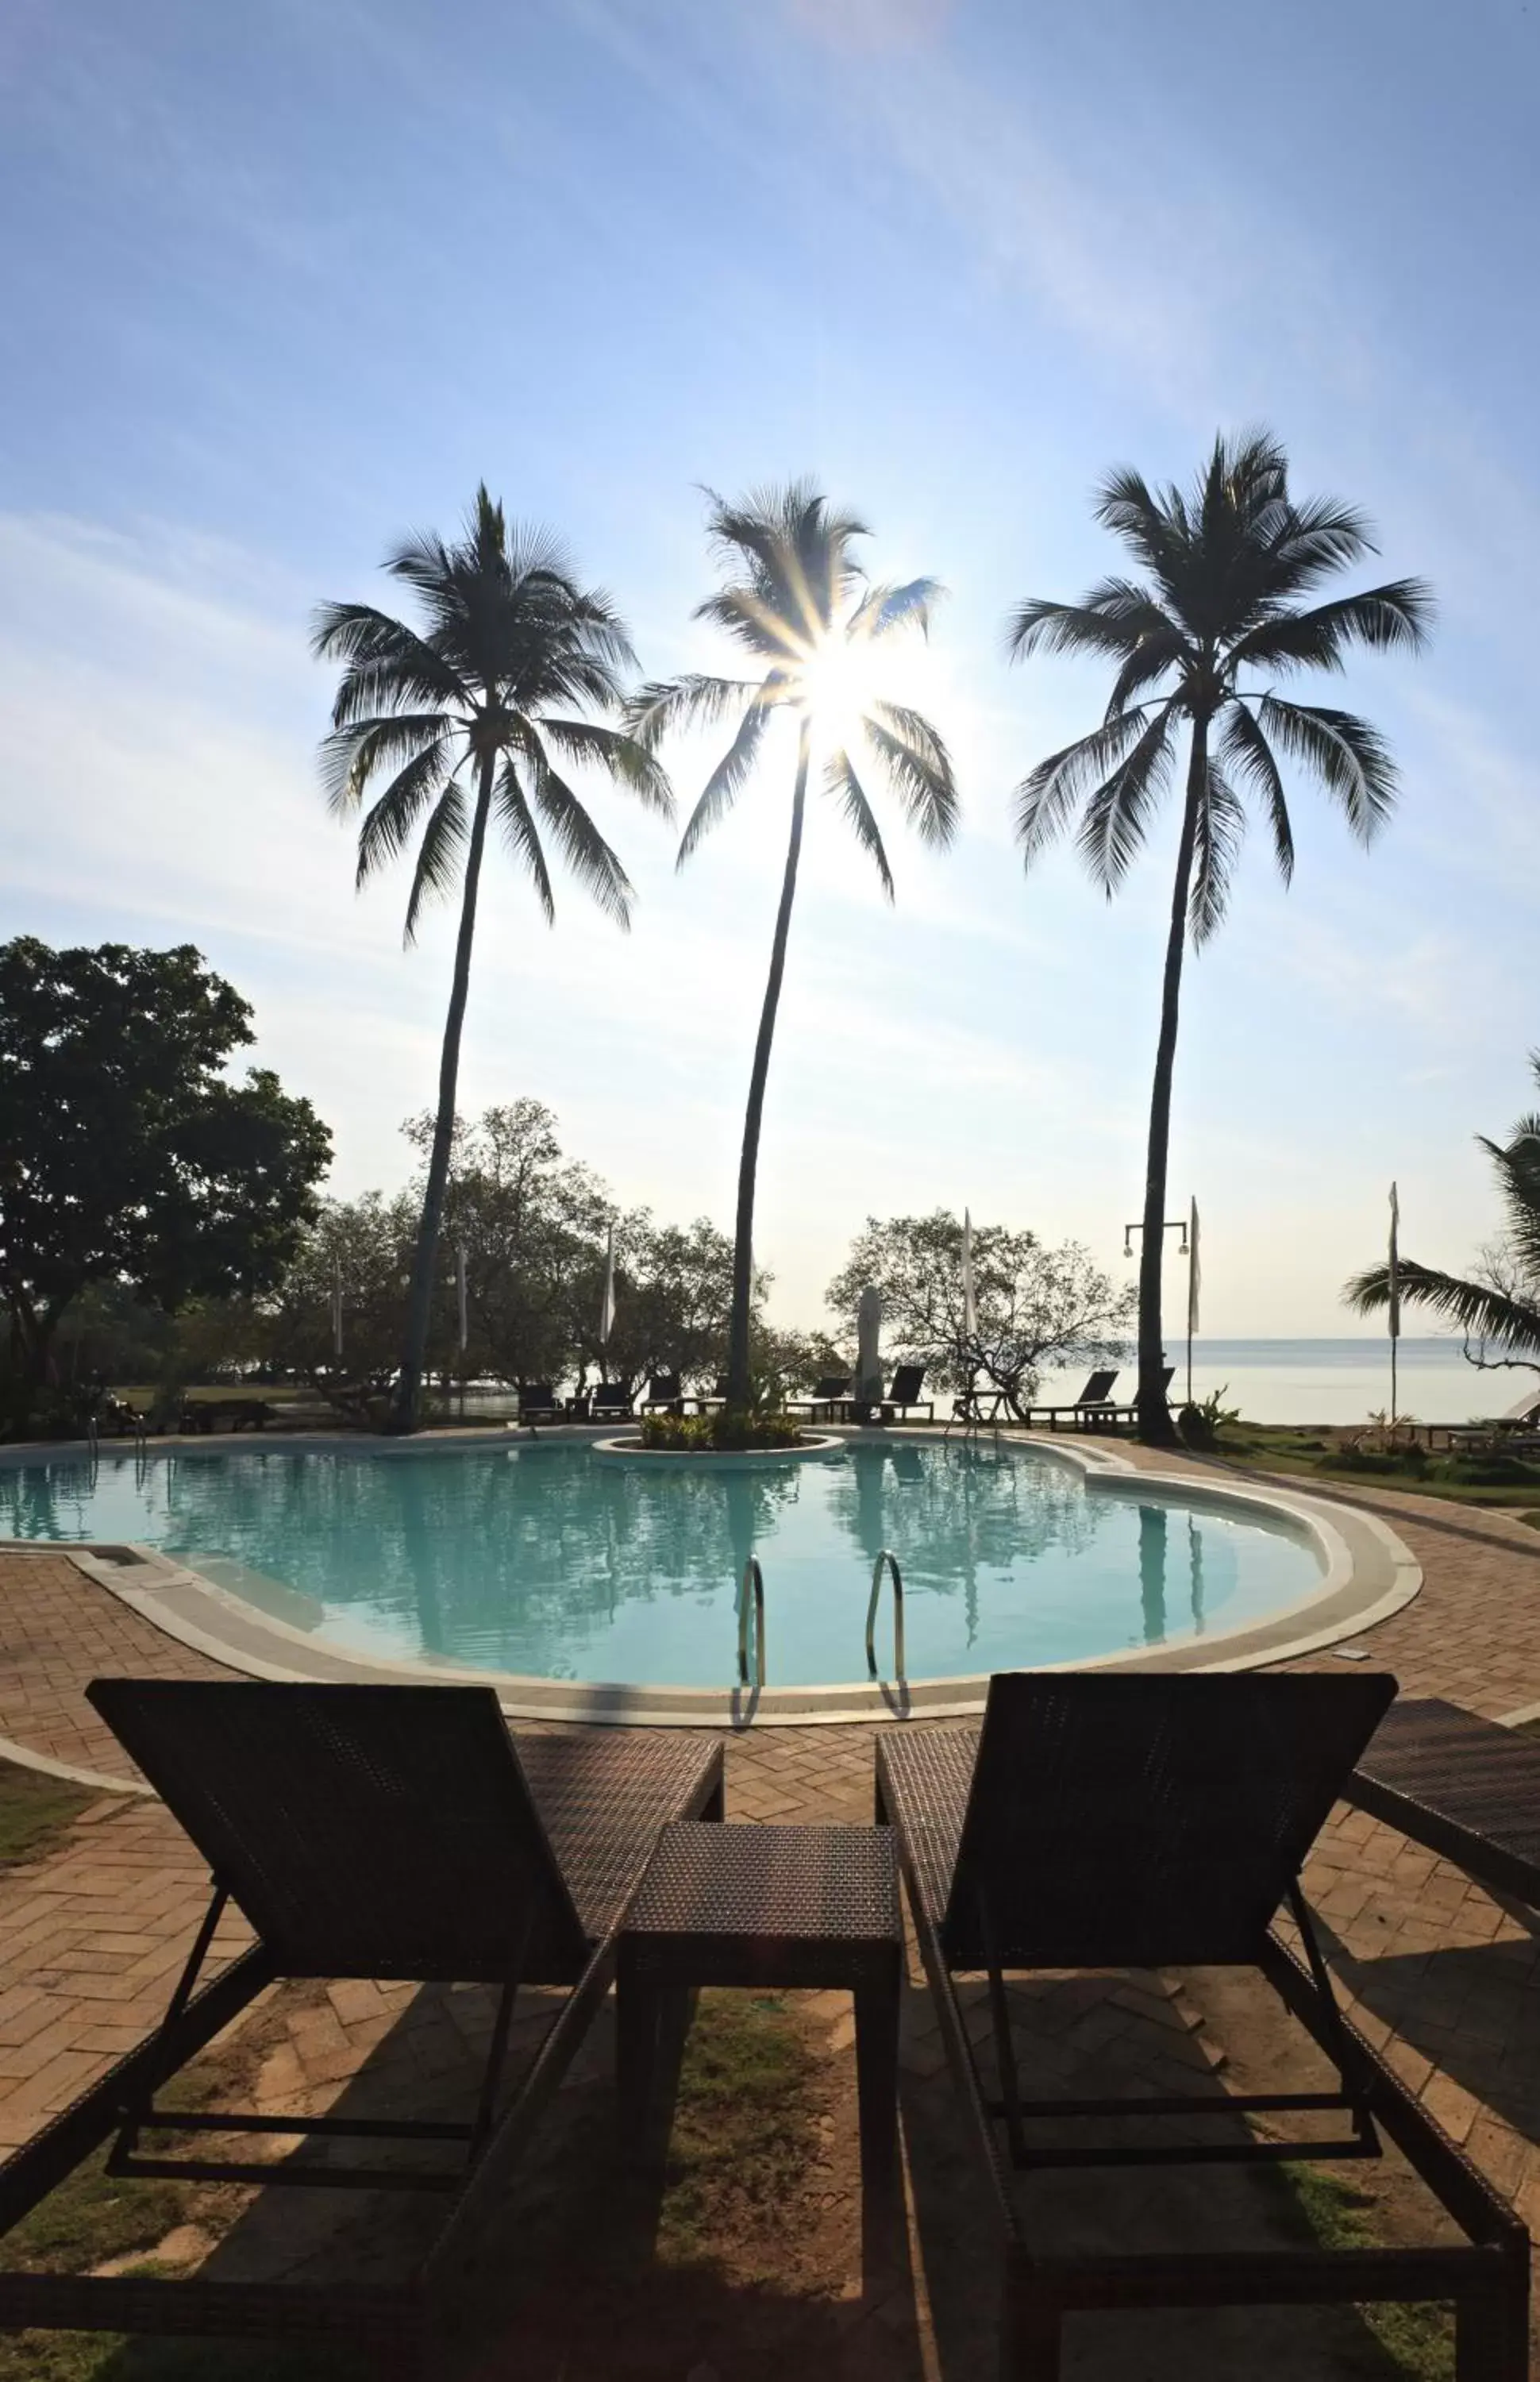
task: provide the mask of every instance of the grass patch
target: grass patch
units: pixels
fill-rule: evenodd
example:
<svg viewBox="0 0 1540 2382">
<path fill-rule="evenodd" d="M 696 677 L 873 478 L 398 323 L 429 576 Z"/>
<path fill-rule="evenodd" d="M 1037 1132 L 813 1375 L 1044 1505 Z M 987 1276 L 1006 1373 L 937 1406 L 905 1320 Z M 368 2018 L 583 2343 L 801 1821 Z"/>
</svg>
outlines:
<svg viewBox="0 0 1540 2382">
<path fill-rule="evenodd" d="M 819 2145 L 815 2088 L 817 2059 L 779 1998 L 726 1990 L 703 1993 L 687 2042 L 678 2090 L 658 2234 L 659 2253 L 683 2263 L 714 2255 L 712 2246 L 744 2235 L 790 2229 Z"/>
<path fill-rule="evenodd" d="M 0 1762 L 0 1869 L 20 1862 L 43 1859 L 55 1848 L 81 1811 L 99 1799 L 94 1791 L 9 1762 Z"/>
<path fill-rule="evenodd" d="M 1534 1510 L 1525 1517 L 1540 1528 L 1540 1467 L 1500 1456 L 1495 1459 L 1401 1451 L 1394 1455 L 1357 1454 L 1346 1444 L 1349 1434 L 1299 1427 L 1269 1426 L 1240 1422 L 1219 1431 L 1216 1453 L 1233 1461 L 1282 1473 L 1320 1476 L 1324 1482 L 1398 1490 L 1472 1505 L 1530 1506 Z"/>
<path fill-rule="evenodd" d="M 1365 2372 L 1388 2382 L 1453 2382 L 1455 2372 L 1455 2330 L 1452 2312 L 1442 2303 L 1385 2303 L 1360 2304 L 1357 2312 L 1377 2351 Z M 1374 2223 L 1375 2200 L 1339 2176 L 1306 2163 L 1286 2162 L 1277 2172 L 1302 2235 L 1327 2251 L 1378 2246 L 1380 2238 Z"/>
<path fill-rule="evenodd" d="M 163 2179 L 119 2179 L 105 2173 L 105 2145 L 6 2236 L 0 2254 L 7 2267 L 25 2272 L 85 2275 L 113 2260 L 132 2261 L 122 2271 L 155 2275 L 168 2272 L 148 2254 L 178 2225 L 193 2224 L 217 2241 L 248 2197 L 238 2189 Z M 366 2367 L 356 2356 L 333 2344 L 297 2348 L 277 2342 L 134 2339 L 104 2333 L 31 2331 L 0 2335 L 0 2382 L 367 2382 Z M 239 2063 L 238 2048 L 229 2060 L 207 2062 L 201 2072 L 175 2077 L 160 2097 L 164 2106 L 191 2110 L 226 2098 Z"/>
</svg>

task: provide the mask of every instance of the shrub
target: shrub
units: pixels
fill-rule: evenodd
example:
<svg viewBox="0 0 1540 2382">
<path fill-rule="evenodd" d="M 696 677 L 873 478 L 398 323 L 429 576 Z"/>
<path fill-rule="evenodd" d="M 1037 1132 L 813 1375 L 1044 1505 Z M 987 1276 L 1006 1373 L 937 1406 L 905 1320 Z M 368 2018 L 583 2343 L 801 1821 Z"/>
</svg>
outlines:
<svg viewBox="0 0 1540 2382">
<path fill-rule="evenodd" d="M 804 1434 L 785 1415 L 756 1415 L 722 1408 L 711 1414 L 689 1417 L 666 1413 L 649 1414 L 640 1418 L 641 1443 L 650 1449 L 677 1452 L 725 1452 L 792 1447 L 801 1444 Z"/>
</svg>

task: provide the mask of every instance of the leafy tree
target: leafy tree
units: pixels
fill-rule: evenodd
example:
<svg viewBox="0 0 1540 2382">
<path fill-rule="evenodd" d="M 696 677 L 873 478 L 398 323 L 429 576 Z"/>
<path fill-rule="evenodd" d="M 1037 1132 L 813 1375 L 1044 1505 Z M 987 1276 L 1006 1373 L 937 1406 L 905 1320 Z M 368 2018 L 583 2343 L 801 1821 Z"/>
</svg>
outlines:
<svg viewBox="0 0 1540 2382">
<path fill-rule="evenodd" d="M 260 1348 L 267 1368 L 302 1381 L 339 1410 L 361 1421 L 377 1422 L 388 1415 L 394 1396 L 403 1311 L 420 1206 L 409 1192 L 388 1197 L 375 1190 L 351 1201 L 329 1201 L 309 1229 L 277 1288 L 262 1305 Z M 341 1291 L 341 1350 L 336 1349 L 334 1295 Z"/>
<path fill-rule="evenodd" d="M 629 736 L 581 712 L 613 712 L 633 654 L 625 626 L 605 595 L 578 586 L 562 549 L 543 532 L 511 527 L 483 485 L 458 545 L 428 534 L 407 540 L 384 566 L 418 599 L 422 626 L 414 627 L 366 604 L 325 604 L 317 614 L 312 643 L 316 657 L 344 665 L 321 765 L 335 812 L 352 814 L 379 778 L 387 780 L 362 817 L 356 873 L 360 884 L 401 853 L 421 827 L 404 934 L 412 942 L 424 900 L 460 889 L 460 911 L 434 1128 L 411 1277 L 394 1423 L 403 1431 L 416 1428 L 455 1116 L 458 1065 L 486 833 L 495 816 L 512 853 L 529 873 L 548 923 L 556 912 L 543 829 L 579 883 L 622 928 L 629 925 L 632 890 L 622 866 L 556 764 L 596 767 L 664 817 L 673 816 L 668 782 L 654 758 Z"/>
<path fill-rule="evenodd" d="M 1483 1254 L 1472 1277 L 1455 1276 L 1402 1257 L 1398 1262 L 1399 1296 L 1460 1327 L 1465 1336 L 1467 1358 L 1481 1368 L 1515 1367 L 1540 1371 L 1540 1111 L 1520 1116 L 1505 1144 L 1476 1136 L 1493 1162 L 1505 1211 L 1505 1231 Z M 1381 1263 L 1360 1273 L 1346 1285 L 1343 1295 L 1363 1315 L 1384 1310 L 1390 1301 L 1388 1267 Z M 1540 1085 L 1540 1052 L 1530 1062 Z"/>
<path fill-rule="evenodd" d="M 1135 1295 L 1098 1269 L 1080 1244 L 1045 1247 L 1033 1233 L 986 1225 L 972 1228 L 975 1326 L 971 1332 L 965 1322 L 962 1281 L 963 1221 L 943 1209 L 926 1217 L 870 1218 L 825 1295 L 843 1330 L 853 1338 L 860 1295 L 870 1283 L 883 1295 L 884 1337 L 898 1358 L 923 1364 L 938 1388 L 962 1390 L 981 1381 L 1004 1394 L 1010 1412 L 1019 1416 L 1032 1401 L 1044 1365 L 1101 1364 L 1123 1357 Z"/>
<path fill-rule="evenodd" d="M 877 646 L 900 628 L 926 628 L 940 589 L 933 579 L 871 586 L 853 555 L 855 541 L 871 534 L 855 517 L 833 511 L 810 484 L 801 482 L 756 493 L 738 506 L 712 497 L 707 537 L 726 573 L 725 584 L 696 609 L 747 650 L 755 676 L 732 680 L 695 673 L 642 687 L 627 709 L 637 739 L 652 751 L 671 729 L 739 719 L 730 745 L 709 777 L 679 843 L 679 866 L 732 805 L 756 767 L 772 717 L 783 711 L 797 722 L 798 739 L 788 849 L 746 1112 L 739 1179 L 727 1370 L 729 1405 L 749 1405 L 753 1283 L 752 1225 L 762 1113 L 799 870 L 808 780 L 816 747 L 824 781 L 892 900 L 893 880 L 877 821 L 856 767 L 876 770 L 923 841 L 944 846 L 956 829 L 957 800 L 950 760 L 937 731 L 920 713 L 882 697 L 876 683 Z"/>
<path fill-rule="evenodd" d="M 250 1005 L 188 945 L 162 952 L 113 945 L 56 950 L 24 937 L 0 947 L 0 1277 L 24 1399 L 48 1378 L 59 1321 L 89 1284 L 116 1284 L 169 1314 L 195 1298 L 260 1294 L 280 1280 L 316 1208 L 314 1187 L 330 1162 L 331 1136 L 306 1100 L 285 1094 L 272 1071 L 253 1068 L 239 1084 L 223 1072 L 232 1052 L 253 1042 Z"/>
<path fill-rule="evenodd" d="M 535 1099 L 523 1099 L 488 1110 L 473 1123 L 456 1123 L 446 1206 L 446 1242 L 466 1254 L 468 1327 L 467 1370 L 519 1383 L 564 1378 L 581 1358 L 585 1289 L 603 1243 L 611 1205 L 605 1186 L 589 1168 L 562 1155 L 553 1111 Z M 452 1349 L 458 1333 L 458 1294 L 453 1265 L 440 1267 L 434 1310 L 440 1345 Z M 408 1136 L 424 1152 L 431 1147 L 432 1121 L 424 1117 L 407 1127 Z M 600 1293 L 593 1290 L 593 1323 L 597 1323 Z"/>
<path fill-rule="evenodd" d="M 1189 494 L 1174 485 L 1154 490 L 1131 469 L 1113 472 L 1098 493 L 1095 517 L 1131 550 L 1139 576 L 1105 578 L 1077 605 L 1036 597 L 1022 604 L 1009 624 L 1010 653 L 1018 659 L 1036 652 L 1095 655 L 1117 669 L 1103 724 L 1034 767 L 1017 791 L 1016 836 L 1028 867 L 1079 812 L 1078 847 L 1095 881 L 1112 895 L 1141 848 L 1171 778 L 1183 726 L 1188 752 L 1152 1089 L 1140 1279 L 1138 1430 L 1145 1442 L 1171 1444 L 1175 1435 L 1163 1388 L 1161 1282 L 1172 1081 L 1185 939 L 1200 948 L 1222 923 L 1251 800 L 1262 809 L 1286 883 L 1293 871 L 1293 840 L 1280 764 L 1293 764 L 1319 780 L 1365 845 L 1392 809 L 1397 781 L 1387 745 L 1372 724 L 1344 710 L 1286 700 L 1275 682 L 1302 669 L 1341 670 L 1350 647 L 1419 649 L 1431 619 L 1431 598 L 1423 582 L 1408 579 L 1302 606 L 1324 581 L 1375 549 L 1363 516 L 1334 499 L 1297 501 L 1289 492 L 1286 454 L 1271 436 L 1253 433 L 1232 442 L 1220 436 Z"/>
</svg>

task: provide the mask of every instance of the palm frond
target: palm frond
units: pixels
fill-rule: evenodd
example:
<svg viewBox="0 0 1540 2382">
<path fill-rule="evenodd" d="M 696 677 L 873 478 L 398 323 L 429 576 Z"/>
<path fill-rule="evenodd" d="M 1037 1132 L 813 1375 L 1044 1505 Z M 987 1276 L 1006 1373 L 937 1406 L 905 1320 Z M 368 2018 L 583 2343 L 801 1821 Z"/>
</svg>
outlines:
<svg viewBox="0 0 1540 2382">
<path fill-rule="evenodd" d="M 417 858 L 406 915 L 403 940 L 409 948 L 415 941 L 420 912 L 426 900 L 449 894 L 458 875 L 467 832 L 465 800 L 459 785 L 452 780 L 443 792 L 428 819 Z"/>
<path fill-rule="evenodd" d="M 370 877 L 404 849 L 422 812 L 438 795 L 449 762 L 442 743 L 425 747 L 405 765 L 364 816 L 359 833 L 355 883 L 361 889 Z"/>
<path fill-rule="evenodd" d="M 1217 929 L 1225 915 L 1234 867 L 1244 838 L 1246 817 L 1244 807 L 1216 760 L 1208 759 L 1206 789 L 1196 815 L 1192 873 L 1189 897 L 1189 924 L 1195 948 L 1202 948 Z"/>
<path fill-rule="evenodd" d="M 709 728 L 717 724 L 731 712 L 761 697 L 761 681 L 731 680 L 702 673 L 688 673 L 669 681 L 649 681 L 638 689 L 623 706 L 622 717 L 627 731 L 649 751 L 654 751 L 667 733 L 692 728 Z"/>
<path fill-rule="evenodd" d="M 442 713 L 402 713 L 361 719 L 325 737 L 319 749 L 319 768 L 329 808 L 334 815 L 342 816 L 356 806 L 370 779 L 382 767 L 411 759 L 431 744 L 444 745 L 448 741 L 446 731 L 449 724 Z"/>
<path fill-rule="evenodd" d="M 553 770 L 542 754 L 540 767 L 530 770 L 534 808 L 555 839 L 568 870 L 605 913 L 629 932 L 633 889 L 620 862 L 571 788 Z M 538 749 L 538 740 L 531 735 L 530 750 Z"/>
<path fill-rule="evenodd" d="M 1055 654 L 1086 654 L 1127 657 L 1139 647 L 1143 632 L 1133 620 L 1087 602 L 1078 605 L 1041 598 L 1026 601 L 1008 618 L 1006 648 L 1008 658 L 1021 660 L 1038 651 Z"/>
<path fill-rule="evenodd" d="M 959 801 L 949 755 L 936 731 L 920 716 L 886 704 L 862 717 L 862 726 L 865 739 L 881 766 L 911 827 L 927 845 L 941 848 L 950 843 L 959 819 Z"/>
<path fill-rule="evenodd" d="M 1367 844 L 1394 807 L 1398 779 L 1386 743 L 1368 721 L 1333 707 L 1300 706 L 1270 694 L 1257 697 L 1256 715 L 1260 727 L 1271 742 L 1296 761 L 1314 771 L 1340 805 L 1355 836 Z"/>
<path fill-rule="evenodd" d="M 1507 1295 L 1491 1284 L 1460 1278 L 1401 1258 L 1398 1267 L 1398 1286 L 1401 1300 L 1424 1308 L 1460 1328 L 1468 1337 L 1476 1338 L 1512 1355 L 1540 1357 L 1540 1307 Z M 1359 1313 L 1367 1314 L 1385 1309 L 1389 1304 L 1388 1268 L 1379 1264 L 1353 1277 L 1344 1287 L 1343 1299 Z"/>
<path fill-rule="evenodd" d="M 1356 643 L 1379 650 L 1421 650 L 1426 642 L 1434 612 L 1431 591 L 1423 580 L 1405 579 L 1335 600 L 1302 612 L 1288 612 L 1260 623 L 1232 645 L 1228 658 L 1231 670 L 1243 666 L 1286 670 L 1307 668 L 1341 671 L 1349 648 Z"/>
<path fill-rule="evenodd" d="M 1110 896 L 1142 845 L 1155 810 L 1169 780 L 1175 713 L 1169 703 L 1155 713 L 1131 750 L 1117 765 L 1088 798 L 1076 845 L 1094 878 Z"/>
<path fill-rule="evenodd" d="M 928 635 L 931 614 L 948 591 L 935 578 L 919 578 L 908 583 L 877 584 L 869 588 L 846 623 L 849 636 L 878 639 L 902 628 L 917 627 L 923 635 Z"/>
<path fill-rule="evenodd" d="M 404 708 L 470 707 L 474 698 L 450 662 L 407 624 L 369 605 L 324 603 L 312 616 L 311 651 L 318 660 L 342 661 L 346 666 L 332 711 L 333 729 L 346 728 L 370 714 Z"/>
<path fill-rule="evenodd" d="M 682 867 L 706 834 L 728 813 L 757 761 L 767 720 L 774 705 L 773 697 L 766 700 L 754 699 L 749 703 L 728 749 L 712 771 L 688 821 L 678 847 L 676 867 Z"/>
<path fill-rule="evenodd" d="M 1540 1115 L 1531 1114 L 1518 1118 L 1506 1143 L 1500 1144 L 1482 1136 L 1476 1138 L 1493 1160 L 1508 1216 L 1509 1236 L 1517 1254 L 1540 1287 Z"/>
<path fill-rule="evenodd" d="M 837 798 L 846 819 L 862 850 L 871 857 L 876 868 L 886 899 L 891 903 L 895 897 L 895 885 L 876 818 L 847 754 L 843 751 L 831 755 L 825 767 L 825 788 Z"/>
<path fill-rule="evenodd" d="M 674 817 L 674 795 L 667 775 L 643 743 L 603 723 L 544 718 L 538 723 L 542 735 L 566 759 L 597 767 L 641 799 L 645 808 L 668 820 Z"/>
<path fill-rule="evenodd" d="M 1267 739 L 1242 700 L 1236 699 L 1228 704 L 1221 714 L 1220 752 L 1225 764 L 1248 781 L 1261 799 L 1271 829 L 1277 866 L 1286 885 L 1291 881 L 1294 864 L 1294 844 L 1286 795 L 1279 771 Z"/>
<path fill-rule="evenodd" d="M 514 763 L 508 758 L 499 769 L 495 782 L 494 804 L 509 851 L 523 863 L 532 879 L 547 925 L 554 925 L 556 913 L 553 888 L 540 835 Z"/>
<path fill-rule="evenodd" d="M 1145 732 L 1148 705 L 1121 713 L 1082 738 L 1051 755 L 1036 765 L 1016 790 L 1014 832 L 1027 867 L 1066 827 L 1081 793 L 1100 786 Z"/>
</svg>

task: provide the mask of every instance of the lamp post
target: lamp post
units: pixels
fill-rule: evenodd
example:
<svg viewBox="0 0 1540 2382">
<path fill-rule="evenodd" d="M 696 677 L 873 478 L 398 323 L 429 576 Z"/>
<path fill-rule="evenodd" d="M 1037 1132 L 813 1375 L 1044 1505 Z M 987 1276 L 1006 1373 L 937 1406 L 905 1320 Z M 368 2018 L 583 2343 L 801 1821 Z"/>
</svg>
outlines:
<svg viewBox="0 0 1540 2382">
<path fill-rule="evenodd" d="M 1163 1233 L 1177 1231 L 1180 1236 L 1177 1254 L 1189 1258 L 1193 1269 L 1190 1281 L 1188 1308 L 1187 1353 L 1187 1402 L 1191 1406 L 1192 1399 L 1192 1336 L 1196 1327 L 1196 1256 L 1197 1211 L 1194 1200 L 1191 1207 L 1192 1239 L 1189 1235 L 1189 1218 L 1164 1220 Z M 1125 1259 L 1132 1259 L 1132 1233 L 1144 1230 L 1141 1220 L 1125 1224 Z"/>
</svg>

